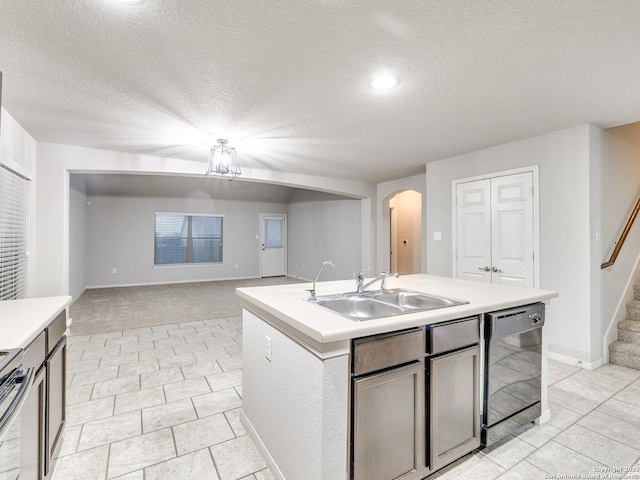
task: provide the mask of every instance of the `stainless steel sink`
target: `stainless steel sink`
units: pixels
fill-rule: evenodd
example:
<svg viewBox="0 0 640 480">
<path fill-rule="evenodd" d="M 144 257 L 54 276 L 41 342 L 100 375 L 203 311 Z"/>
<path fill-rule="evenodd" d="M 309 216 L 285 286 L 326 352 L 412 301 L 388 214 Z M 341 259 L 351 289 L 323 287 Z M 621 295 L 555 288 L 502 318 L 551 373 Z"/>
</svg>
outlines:
<svg viewBox="0 0 640 480">
<path fill-rule="evenodd" d="M 469 302 L 447 298 L 427 295 L 417 292 L 398 289 L 389 290 L 385 293 L 374 294 L 373 298 L 379 301 L 396 305 L 403 308 L 410 309 L 430 310 L 465 304 Z"/>
<path fill-rule="evenodd" d="M 346 318 L 357 321 L 361 321 L 431 310 L 465 304 L 469 302 L 444 297 L 434 296 L 408 290 L 398 289 L 391 289 L 384 292 L 366 292 L 362 294 L 351 293 L 338 295 L 319 296 L 315 303 L 321 307 L 332 311 Z"/>
<path fill-rule="evenodd" d="M 348 318 L 356 320 L 366 320 L 374 318 L 380 318 L 405 313 L 401 307 L 378 301 L 362 296 L 346 296 L 346 297 L 323 299 L 319 297 L 317 304 Z"/>
</svg>

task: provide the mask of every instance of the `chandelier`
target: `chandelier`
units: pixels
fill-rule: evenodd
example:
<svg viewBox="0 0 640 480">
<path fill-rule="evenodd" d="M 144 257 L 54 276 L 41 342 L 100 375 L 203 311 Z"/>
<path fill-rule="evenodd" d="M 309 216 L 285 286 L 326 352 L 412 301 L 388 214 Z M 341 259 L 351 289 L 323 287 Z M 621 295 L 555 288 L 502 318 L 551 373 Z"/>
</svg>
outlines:
<svg viewBox="0 0 640 480">
<path fill-rule="evenodd" d="M 228 140 L 224 139 L 218 139 L 217 144 L 212 147 L 210 152 L 209 165 L 207 170 L 204 176 L 212 175 L 216 175 L 228 177 L 231 181 L 241 175 L 241 172 L 235 148 L 227 147 Z"/>
</svg>

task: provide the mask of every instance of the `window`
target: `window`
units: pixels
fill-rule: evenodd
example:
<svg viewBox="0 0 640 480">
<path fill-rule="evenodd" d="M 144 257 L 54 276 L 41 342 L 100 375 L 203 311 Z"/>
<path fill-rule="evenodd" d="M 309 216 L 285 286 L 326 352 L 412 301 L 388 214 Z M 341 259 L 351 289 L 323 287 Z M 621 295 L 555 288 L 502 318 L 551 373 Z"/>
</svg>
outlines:
<svg viewBox="0 0 640 480">
<path fill-rule="evenodd" d="M 155 212 L 155 265 L 209 263 L 222 263 L 222 232 L 223 216 L 217 215 L 206 215 L 165 213 Z"/>
<path fill-rule="evenodd" d="M 0 164 L 0 300 L 20 299 L 25 297 L 27 282 L 27 219 L 28 197 L 28 180 L 5 167 Z"/>
</svg>

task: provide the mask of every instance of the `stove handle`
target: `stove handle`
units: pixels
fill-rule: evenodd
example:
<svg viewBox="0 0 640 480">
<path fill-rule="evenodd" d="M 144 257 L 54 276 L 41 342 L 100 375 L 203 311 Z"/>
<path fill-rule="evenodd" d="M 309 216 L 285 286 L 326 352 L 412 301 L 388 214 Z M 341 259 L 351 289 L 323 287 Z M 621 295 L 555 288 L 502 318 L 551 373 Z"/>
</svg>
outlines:
<svg viewBox="0 0 640 480">
<path fill-rule="evenodd" d="M 25 402 L 33 382 L 35 369 L 33 368 L 29 368 L 19 381 L 20 385 L 18 392 L 6 410 L 0 415 L 0 440 L 3 438 L 6 432 L 10 427 L 13 421 L 20 411 L 24 402 Z"/>
</svg>

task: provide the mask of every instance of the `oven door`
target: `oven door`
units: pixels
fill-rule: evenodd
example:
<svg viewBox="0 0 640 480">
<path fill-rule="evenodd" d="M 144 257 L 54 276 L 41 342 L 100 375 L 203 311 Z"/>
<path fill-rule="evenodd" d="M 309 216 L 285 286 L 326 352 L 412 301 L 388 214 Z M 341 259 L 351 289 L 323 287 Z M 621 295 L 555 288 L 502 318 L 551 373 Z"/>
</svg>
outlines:
<svg viewBox="0 0 640 480">
<path fill-rule="evenodd" d="M 20 415 L 22 406 L 27 397 L 33 381 L 34 368 L 30 368 L 26 373 L 18 368 L 4 378 L 4 382 L 0 386 L 0 441 L 0 480 L 17 480 L 20 474 L 21 444 L 21 428 Z"/>
</svg>

